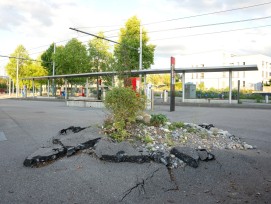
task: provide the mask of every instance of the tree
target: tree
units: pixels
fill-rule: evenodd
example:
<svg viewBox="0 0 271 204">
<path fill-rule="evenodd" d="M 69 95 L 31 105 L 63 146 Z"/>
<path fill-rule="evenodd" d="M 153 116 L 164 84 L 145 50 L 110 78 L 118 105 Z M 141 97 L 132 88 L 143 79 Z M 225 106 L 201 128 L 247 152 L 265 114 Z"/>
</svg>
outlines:
<svg viewBox="0 0 271 204">
<path fill-rule="evenodd" d="M 156 86 L 157 87 L 164 85 L 167 87 L 170 87 L 170 74 L 154 74 L 152 75 L 148 75 L 147 78 L 147 82 L 152 84 Z"/>
<path fill-rule="evenodd" d="M 27 77 L 33 76 L 34 77 L 40 76 L 44 76 L 48 75 L 48 71 L 42 66 L 40 61 L 41 59 L 41 57 L 40 56 L 37 60 L 37 62 L 32 62 L 27 68 L 27 69 L 22 77 L 26 78 Z M 28 80 L 25 81 L 20 83 L 26 85 L 27 85 L 28 88 L 32 88 L 32 82 Z M 38 81 L 39 85 L 40 84 L 45 81 Z M 35 83 L 35 86 L 37 86 L 37 83 Z"/>
<path fill-rule="evenodd" d="M 54 60 L 55 60 L 57 73 L 60 74 L 74 74 L 87 72 L 89 69 L 89 61 L 86 46 L 81 42 L 74 38 L 68 42 L 64 47 L 62 46 L 57 47 Z M 73 79 L 68 80 L 71 81 L 76 82 L 80 82 L 84 79 L 75 78 Z"/>
<path fill-rule="evenodd" d="M 137 71 L 139 68 L 139 56 L 138 49 L 140 46 L 140 21 L 135 15 L 126 21 L 125 27 L 120 29 L 119 40 L 117 41 L 121 44 L 115 44 L 114 54 L 118 64 L 118 71 L 123 71 L 136 69 Z M 155 45 L 148 44 L 149 38 L 145 29 L 143 29 L 142 34 L 142 69 L 148 69 L 154 62 L 154 57 Z"/>
<path fill-rule="evenodd" d="M 95 38 L 91 40 L 90 40 L 88 44 L 89 58 L 90 63 L 91 71 L 101 72 L 112 71 L 114 64 L 113 54 L 110 51 L 110 46 L 108 41 L 99 38 Z M 103 78 L 107 84 L 111 83 L 111 81 L 112 77 L 103 77 Z M 101 32 L 97 34 L 98 36 L 103 38 L 105 37 L 103 33 Z"/>
<path fill-rule="evenodd" d="M 18 77 L 21 78 L 27 75 L 24 73 L 27 72 L 27 68 L 31 63 L 32 62 L 26 59 L 30 59 L 29 55 L 27 51 L 24 47 L 23 45 L 19 45 L 15 50 L 10 56 L 15 58 L 10 58 L 9 62 L 6 66 L 5 68 L 8 75 L 16 84 L 17 74 L 17 60 L 18 60 Z M 22 58 L 22 59 L 15 59 L 17 58 Z"/>
<path fill-rule="evenodd" d="M 42 76 L 47 75 L 47 71 L 42 67 L 40 62 L 38 62 L 32 61 L 23 45 L 19 45 L 11 55 L 11 56 L 15 58 L 10 58 L 9 63 L 5 66 L 8 75 L 16 84 L 17 76 L 17 59 L 18 61 L 18 78 L 20 79 L 29 77 Z M 28 86 L 26 87 L 31 87 L 33 83 L 28 80 L 20 80 L 19 82 L 19 86 L 26 85 Z M 37 61 L 41 60 L 39 57 Z"/>
<path fill-rule="evenodd" d="M 41 56 L 42 63 L 41 64 L 43 67 L 47 69 L 48 75 L 52 75 L 53 73 L 53 65 L 52 61 L 53 62 L 54 49 L 54 45 L 53 42 L 50 46 Z"/>
</svg>

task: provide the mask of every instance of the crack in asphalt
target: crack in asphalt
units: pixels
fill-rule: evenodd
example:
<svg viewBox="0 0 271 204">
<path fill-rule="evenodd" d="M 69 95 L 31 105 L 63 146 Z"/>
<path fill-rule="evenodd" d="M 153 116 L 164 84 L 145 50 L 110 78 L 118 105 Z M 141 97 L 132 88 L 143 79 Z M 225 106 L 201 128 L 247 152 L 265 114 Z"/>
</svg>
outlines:
<svg viewBox="0 0 271 204">
<path fill-rule="evenodd" d="M 157 169 L 154 171 L 153 171 L 151 175 L 144 179 L 142 179 L 142 181 L 138 183 L 126 191 L 124 195 L 121 199 L 120 202 L 122 202 L 133 190 L 138 188 L 139 186 L 140 188 L 139 193 L 141 189 L 142 191 L 143 189 L 143 193 L 145 193 L 145 188 L 144 186 L 148 180 L 152 179 L 155 176 L 153 175 L 161 169 L 159 168 Z"/>
<path fill-rule="evenodd" d="M 171 182 L 173 182 L 175 186 L 176 187 L 165 190 L 165 192 L 172 191 L 178 191 L 179 189 L 178 183 L 177 183 L 173 170 L 172 172 L 172 168 L 167 168 L 168 172 L 168 173 L 170 177 Z"/>
</svg>

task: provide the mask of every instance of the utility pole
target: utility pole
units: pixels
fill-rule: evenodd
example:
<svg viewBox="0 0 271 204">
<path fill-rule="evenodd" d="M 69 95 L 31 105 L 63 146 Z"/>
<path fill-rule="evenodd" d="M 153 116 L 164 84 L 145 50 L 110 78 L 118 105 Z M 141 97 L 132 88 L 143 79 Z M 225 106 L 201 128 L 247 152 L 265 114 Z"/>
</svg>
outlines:
<svg viewBox="0 0 271 204">
<path fill-rule="evenodd" d="M 9 96 L 11 96 L 11 77 L 9 75 Z"/>
<path fill-rule="evenodd" d="M 173 57 L 171 57 L 171 61 L 170 66 L 171 66 L 170 81 L 170 112 L 175 111 L 175 58 Z"/>
<path fill-rule="evenodd" d="M 19 75 L 18 77 L 19 73 L 19 57 L 17 57 L 16 62 L 17 62 L 16 71 L 16 98 L 18 98 L 19 84 Z"/>
<path fill-rule="evenodd" d="M 142 68 L 142 27 L 140 23 L 140 40 L 139 55 L 139 69 L 141 72 Z M 142 74 L 141 73 L 140 76 L 140 80 L 139 87 L 141 91 Z"/>
<path fill-rule="evenodd" d="M 52 89 L 53 95 L 54 97 L 56 95 L 55 92 L 56 94 L 55 89 L 55 79 L 52 79 L 52 85 L 53 91 Z M 53 58 L 53 72 L 52 74 L 54 77 L 55 73 L 55 61 Z M 53 54 L 55 55 L 56 48 L 56 44 L 54 42 L 54 47 Z"/>
</svg>

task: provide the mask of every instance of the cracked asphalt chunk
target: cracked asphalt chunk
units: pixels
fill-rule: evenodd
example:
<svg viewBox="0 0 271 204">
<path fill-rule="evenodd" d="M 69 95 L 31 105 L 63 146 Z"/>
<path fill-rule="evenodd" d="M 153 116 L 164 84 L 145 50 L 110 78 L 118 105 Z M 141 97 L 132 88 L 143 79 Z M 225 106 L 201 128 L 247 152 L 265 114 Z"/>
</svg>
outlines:
<svg viewBox="0 0 271 204">
<path fill-rule="evenodd" d="M 132 147 L 128 142 L 115 143 L 109 140 L 103 139 L 101 139 L 97 144 L 95 148 L 95 152 L 98 158 L 102 160 L 113 162 L 124 162 L 141 163 L 150 162 L 151 160 L 149 154 L 145 152 L 141 152 Z"/>
<path fill-rule="evenodd" d="M 29 167 L 37 166 L 40 164 L 47 163 L 45 162 L 50 162 L 66 155 L 66 148 L 60 145 L 55 145 L 51 147 L 44 147 L 40 148 L 35 152 L 33 153 L 24 160 L 24 166 Z"/>
</svg>

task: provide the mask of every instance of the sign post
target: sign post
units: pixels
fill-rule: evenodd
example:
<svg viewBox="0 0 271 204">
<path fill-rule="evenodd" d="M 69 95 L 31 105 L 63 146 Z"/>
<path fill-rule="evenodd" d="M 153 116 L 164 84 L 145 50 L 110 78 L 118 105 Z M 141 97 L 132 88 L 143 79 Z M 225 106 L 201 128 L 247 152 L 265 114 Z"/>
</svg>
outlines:
<svg viewBox="0 0 271 204">
<path fill-rule="evenodd" d="M 173 57 L 171 57 L 171 73 L 170 80 L 171 78 L 170 83 L 170 109 L 171 113 L 173 111 L 175 111 L 175 58 Z"/>
</svg>

